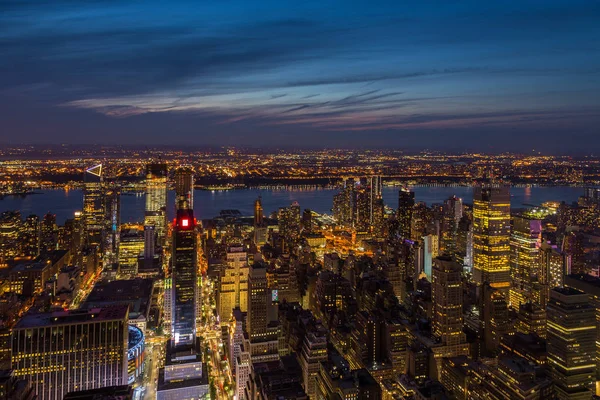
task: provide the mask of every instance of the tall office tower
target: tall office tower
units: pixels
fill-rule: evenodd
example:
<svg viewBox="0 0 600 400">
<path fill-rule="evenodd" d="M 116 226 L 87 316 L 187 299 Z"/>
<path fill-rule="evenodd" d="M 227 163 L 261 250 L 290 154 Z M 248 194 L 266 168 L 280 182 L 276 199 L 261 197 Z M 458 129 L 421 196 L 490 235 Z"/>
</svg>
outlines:
<svg viewBox="0 0 600 400">
<path fill-rule="evenodd" d="M 121 222 L 120 215 L 120 189 L 117 185 L 105 183 L 104 199 L 105 201 L 105 211 L 104 246 L 104 259 L 105 265 L 114 264 L 118 261 Z"/>
<path fill-rule="evenodd" d="M 366 184 L 362 184 L 354 188 L 355 197 L 354 226 L 357 232 L 369 232 L 371 224 L 371 199 L 370 188 Z"/>
<path fill-rule="evenodd" d="M 192 189 L 191 185 L 186 188 L 181 186 L 177 194 L 179 199 L 173 231 L 171 265 L 172 275 L 169 289 L 166 285 L 165 292 L 170 290 L 170 294 L 165 293 L 165 307 L 169 298 L 172 307 L 171 318 L 171 340 L 167 346 L 165 367 L 160 370 L 157 391 L 157 400 L 189 400 L 202 398 L 209 393 L 208 377 L 205 373 L 199 341 L 196 335 L 196 320 L 198 293 L 198 283 L 197 276 L 198 266 L 197 259 L 198 241 L 197 224 L 191 206 L 191 196 L 189 190 L 187 196 L 182 193 L 182 189 Z M 191 178 L 186 181 L 191 183 Z"/>
<path fill-rule="evenodd" d="M 479 286 L 487 282 L 493 287 L 508 292 L 510 285 L 510 195 L 508 186 L 494 186 L 490 184 L 484 184 L 475 186 L 473 202 L 473 279 Z"/>
<path fill-rule="evenodd" d="M 460 220 L 458 224 L 458 228 L 456 238 L 456 254 L 455 252 L 456 261 L 460 263 L 461 265 L 466 266 L 468 261 L 467 254 L 469 239 L 469 234 L 471 227 L 471 222 L 467 216 L 463 216 Z"/>
<path fill-rule="evenodd" d="M 313 220 L 312 211 L 309 209 L 304 209 L 302 213 L 301 224 L 303 233 L 307 234 L 311 234 L 313 231 Z"/>
<path fill-rule="evenodd" d="M 455 196 L 453 196 L 444 201 L 442 212 L 441 247 L 441 253 L 450 255 L 456 259 L 458 249 L 457 245 L 459 229 L 459 224 L 462 217 L 462 199 Z"/>
<path fill-rule="evenodd" d="M 218 308 L 220 321 L 224 323 L 230 320 L 233 308 L 239 308 L 242 312 L 246 312 L 248 308 L 247 302 L 248 280 L 249 267 L 248 266 L 248 254 L 241 245 L 237 246 L 232 246 L 227 249 L 227 267 L 221 271 L 221 275 L 219 285 L 219 295 Z"/>
<path fill-rule="evenodd" d="M 540 270 L 539 274 L 541 283 L 546 285 L 549 289 L 556 287 L 563 287 L 564 276 L 571 274 L 571 256 L 560 251 L 556 245 L 552 245 L 547 242 L 543 242 L 540 247 L 539 256 L 539 262 Z"/>
<path fill-rule="evenodd" d="M 371 176 L 367 178 L 367 185 L 370 199 L 369 204 L 370 211 L 369 220 L 371 226 L 374 226 L 376 223 L 378 211 L 378 206 L 381 202 L 382 198 L 382 180 L 381 176 Z"/>
<path fill-rule="evenodd" d="M 26 379 L 34 389 L 39 400 L 61 400 L 70 391 L 94 389 L 108 386 L 127 385 L 128 379 L 127 360 L 128 342 L 128 306 L 117 306 L 87 310 L 75 310 L 26 315 L 15 326 L 12 333 L 12 366 L 15 376 Z"/>
<path fill-rule="evenodd" d="M 405 276 L 406 270 L 401 260 L 401 256 L 394 248 L 391 253 L 388 253 L 388 257 L 387 261 L 383 263 L 383 272 L 384 276 L 388 281 L 392 287 L 394 294 L 400 302 L 403 302 L 406 294 L 406 289 Z"/>
<path fill-rule="evenodd" d="M 432 273 L 433 261 L 439 254 L 439 244 L 438 235 L 430 234 L 423 237 L 423 244 L 420 248 L 422 264 L 423 268 L 420 272 L 424 273 L 430 282 L 432 278 Z"/>
<path fill-rule="evenodd" d="M 509 323 L 509 314 L 508 303 L 504 292 L 491 286 L 487 283 L 483 288 L 484 305 L 483 314 L 485 348 L 488 355 L 496 355 L 500 341 L 503 335 L 508 333 L 512 328 Z"/>
<path fill-rule="evenodd" d="M 173 230 L 172 269 L 173 307 L 172 318 L 172 343 L 174 347 L 195 345 L 196 337 L 196 310 L 197 288 L 197 235 L 196 222 L 192 209 L 178 208 Z M 183 200 L 180 205 L 188 205 L 187 200 Z"/>
<path fill-rule="evenodd" d="M 262 200 L 260 195 L 255 201 L 254 204 L 254 227 L 262 225 L 264 217 L 264 211 L 262 205 Z"/>
<path fill-rule="evenodd" d="M 43 217 L 41 224 L 40 247 L 42 253 L 48 253 L 52 251 L 57 249 L 58 237 L 58 228 L 56 222 L 56 215 L 48 213 Z"/>
<path fill-rule="evenodd" d="M 432 284 L 433 324 L 433 332 L 445 345 L 449 346 L 462 345 L 466 343 L 466 337 L 463 331 L 463 288 L 461 276 L 462 274 L 462 266 L 454 261 L 448 256 L 441 256 L 434 259 L 433 263 Z"/>
<path fill-rule="evenodd" d="M 510 290 L 509 300 L 512 307 L 517 310 L 520 305 L 528 301 L 534 301 L 541 306 L 546 302 L 542 299 L 536 299 L 534 295 L 534 284 L 538 282 L 539 250 L 542 240 L 542 225 L 540 220 L 523 215 L 516 215 L 513 219 L 512 231 L 510 241 L 510 256 L 511 278 L 512 282 Z"/>
<path fill-rule="evenodd" d="M 19 211 L 5 211 L 0 214 L 0 265 L 2 265 L 4 260 L 12 259 L 21 255 L 20 233 L 20 229 L 22 225 L 21 215 Z"/>
<path fill-rule="evenodd" d="M 145 243 L 144 232 L 138 229 L 129 229 L 120 233 L 120 242 L 118 258 L 119 272 L 120 277 L 133 277 L 137 276 L 138 270 L 138 261 L 139 257 L 144 251 Z"/>
<path fill-rule="evenodd" d="M 152 260 L 155 254 L 156 234 L 156 226 L 152 225 L 144 225 L 144 260 Z"/>
<path fill-rule="evenodd" d="M 319 374 L 321 362 L 327 361 L 327 330 L 319 323 L 308 331 L 304 337 L 304 341 L 299 359 L 303 374 L 304 390 L 308 398 L 316 398 L 317 388 L 317 375 Z"/>
<path fill-rule="evenodd" d="M 156 243 L 161 247 L 165 245 L 167 229 L 167 215 L 166 211 L 167 207 L 167 165 L 163 163 L 152 163 L 147 165 L 146 174 L 146 196 L 144 226 L 154 226 L 156 234 Z"/>
<path fill-rule="evenodd" d="M 401 237 L 407 239 L 411 238 L 411 231 L 412 225 L 413 211 L 415 204 L 415 194 L 411 191 L 406 188 L 399 189 L 399 193 L 398 212 L 397 210 L 399 225 L 400 225 L 399 232 Z"/>
<path fill-rule="evenodd" d="M 278 216 L 279 232 L 289 246 L 300 238 L 301 222 L 301 215 L 299 203 L 295 201 L 288 207 L 282 207 L 279 209 Z"/>
<path fill-rule="evenodd" d="M 85 243 L 89 245 L 103 245 L 106 212 L 105 211 L 105 205 L 102 170 L 102 164 L 99 164 L 86 170 L 84 176 L 83 218 L 85 233 Z"/>
<path fill-rule="evenodd" d="M 189 167 L 180 167 L 176 170 L 174 179 L 175 179 L 176 207 L 178 209 L 186 209 L 193 210 L 194 175 L 192 169 Z"/>
<path fill-rule="evenodd" d="M 385 238 L 385 208 L 383 199 L 377 199 L 373 205 L 373 221 L 371 226 L 371 230 L 374 237 L 379 238 Z"/>
<path fill-rule="evenodd" d="M 538 305 L 531 302 L 520 304 L 516 329 L 517 331 L 525 334 L 535 334 L 542 338 L 546 338 L 546 310 Z"/>
<path fill-rule="evenodd" d="M 247 301 L 248 311 L 246 328 L 251 339 L 264 337 L 267 333 L 268 293 L 268 288 L 266 274 L 266 266 L 262 263 L 255 263 L 250 267 L 248 280 Z"/>
<path fill-rule="evenodd" d="M 20 241 L 21 241 L 23 247 L 22 250 L 22 255 L 26 257 L 33 258 L 37 257 L 40 253 L 40 221 L 38 215 L 29 215 L 25 220 L 23 224 L 23 229 Z"/>
<path fill-rule="evenodd" d="M 582 232 L 576 231 L 570 231 L 565 234 L 562 241 L 561 251 L 570 257 L 571 268 L 570 269 L 572 273 L 589 273 L 586 269 L 585 263 L 584 240 L 584 236 Z"/>
<path fill-rule="evenodd" d="M 590 305 L 588 294 L 573 288 L 555 288 L 550 291 L 550 298 L 547 309 L 547 340 L 548 362 L 555 387 L 555 391 L 558 399 L 591 399 L 595 378 L 595 367 L 596 314 L 595 308 Z"/>
<path fill-rule="evenodd" d="M 341 225 L 348 227 L 352 227 L 354 224 L 355 200 L 354 186 L 354 179 L 344 179 L 344 186 L 341 192 L 335 195 L 333 201 L 333 212 L 336 222 Z"/>
</svg>

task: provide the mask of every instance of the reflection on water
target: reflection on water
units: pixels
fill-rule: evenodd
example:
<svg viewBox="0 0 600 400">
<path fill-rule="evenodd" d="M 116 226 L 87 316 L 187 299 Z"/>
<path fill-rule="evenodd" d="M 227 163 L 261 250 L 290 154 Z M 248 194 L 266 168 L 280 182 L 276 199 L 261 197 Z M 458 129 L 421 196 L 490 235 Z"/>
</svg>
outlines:
<svg viewBox="0 0 600 400">
<path fill-rule="evenodd" d="M 531 197 L 531 187 L 525 187 L 524 190 L 524 194 L 523 192 L 524 197 L 524 201 L 529 202 Z"/>
</svg>

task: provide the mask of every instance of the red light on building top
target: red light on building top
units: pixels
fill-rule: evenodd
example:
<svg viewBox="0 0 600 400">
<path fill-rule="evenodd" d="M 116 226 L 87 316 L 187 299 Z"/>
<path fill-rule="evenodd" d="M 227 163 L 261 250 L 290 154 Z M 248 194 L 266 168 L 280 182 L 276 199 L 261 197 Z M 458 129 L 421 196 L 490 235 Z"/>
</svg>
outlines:
<svg viewBox="0 0 600 400">
<path fill-rule="evenodd" d="M 182 227 L 188 227 L 189 225 L 189 220 L 187 219 L 182 219 L 181 222 Z"/>
</svg>

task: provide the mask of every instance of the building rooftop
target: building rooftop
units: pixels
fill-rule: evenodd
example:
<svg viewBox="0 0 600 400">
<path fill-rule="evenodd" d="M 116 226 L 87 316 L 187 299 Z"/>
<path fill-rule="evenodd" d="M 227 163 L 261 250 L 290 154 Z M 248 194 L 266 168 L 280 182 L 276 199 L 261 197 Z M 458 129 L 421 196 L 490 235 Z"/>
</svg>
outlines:
<svg viewBox="0 0 600 400">
<path fill-rule="evenodd" d="M 63 400 L 128 400 L 133 398 L 133 391 L 131 387 L 127 385 L 123 385 L 121 386 L 113 386 L 89 390 L 71 392 L 66 395 Z"/>
<path fill-rule="evenodd" d="M 208 374 L 202 374 L 202 377 L 198 378 L 181 380 L 173 380 L 166 382 L 164 376 L 164 370 L 162 367 L 159 372 L 157 391 L 166 391 L 180 389 L 188 387 L 206 386 L 207 391 L 208 389 Z"/>
<path fill-rule="evenodd" d="M 96 284 L 84 303 L 80 308 L 92 308 L 103 307 L 116 304 L 125 304 L 129 305 L 130 317 L 134 318 L 138 315 L 146 315 L 150 305 L 153 288 L 153 279 L 146 279 L 137 278 L 129 280 L 117 280 L 109 282 L 101 282 Z"/>
<path fill-rule="evenodd" d="M 25 315 L 16 325 L 14 329 L 21 329 L 48 326 L 55 326 L 94 321 L 103 321 L 122 320 L 128 317 L 128 307 L 123 305 L 117 305 L 117 306 L 98 308 L 61 311 L 49 313 L 33 314 Z"/>
</svg>

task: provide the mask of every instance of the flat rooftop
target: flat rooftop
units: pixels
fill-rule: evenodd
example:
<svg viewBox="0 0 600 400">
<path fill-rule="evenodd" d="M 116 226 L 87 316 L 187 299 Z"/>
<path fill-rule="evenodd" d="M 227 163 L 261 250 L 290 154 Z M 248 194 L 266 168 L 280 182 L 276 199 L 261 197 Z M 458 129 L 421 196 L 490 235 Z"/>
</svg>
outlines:
<svg viewBox="0 0 600 400">
<path fill-rule="evenodd" d="M 151 302 L 151 298 L 153 289 L 153 279 L 147 279 L 137 278 L 129 280 L 117 280 L 109 282 L 100 282 L 96 284 L 81 307 L 89 309 L 121 304 L 125 304 L 129 306 L 130 315 L 133 319 L 140 315 L 146 315 Z"/>
<path fill-rule="evenodd" d="M 128 307 L 123 305 L 99 308 L 94 308 L 86 310 L 75 310 L 61 311 L 49 313 L 33 314 L 25 315 L 16 325 L 14 329 L 21 329 L 48 326 L 56 326 L 73 324 L 78 323 L 102 321 L 125 320 L 128 316 Z"/>
</svg>

